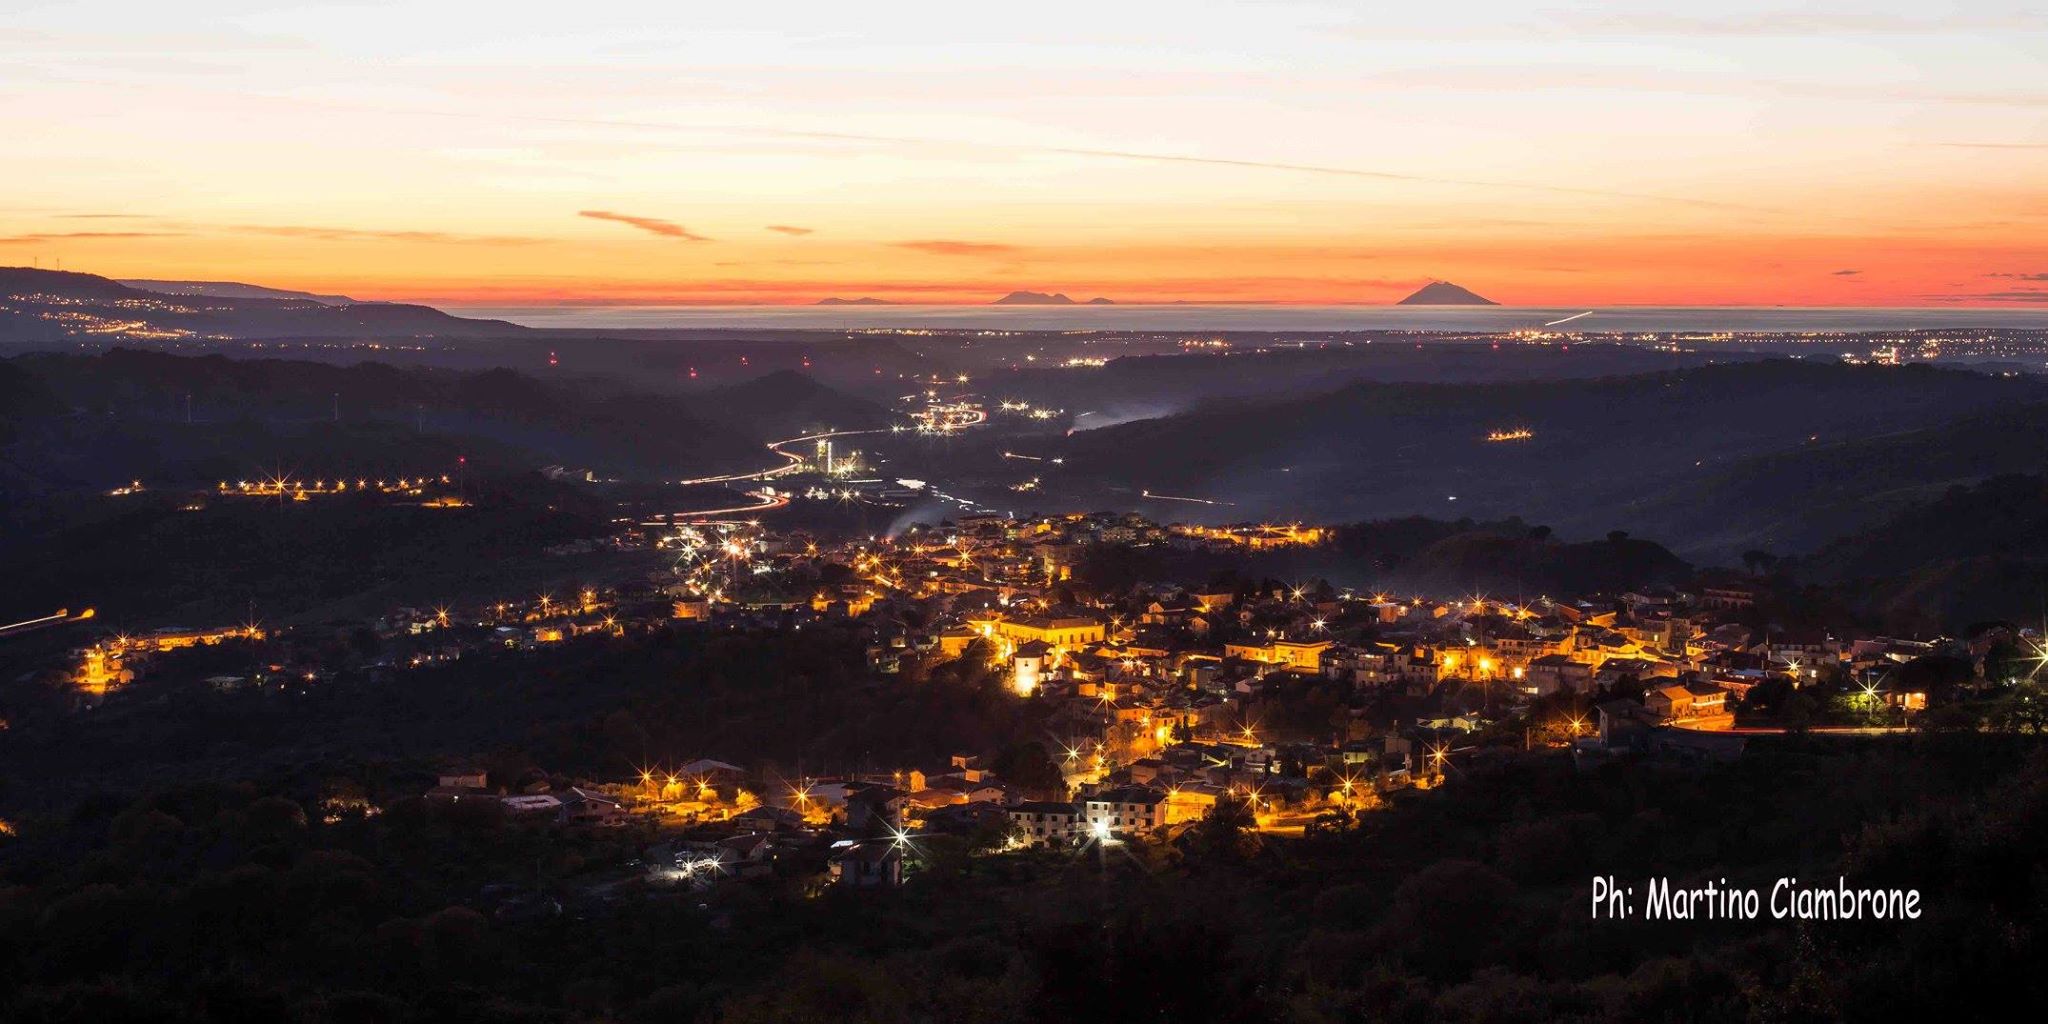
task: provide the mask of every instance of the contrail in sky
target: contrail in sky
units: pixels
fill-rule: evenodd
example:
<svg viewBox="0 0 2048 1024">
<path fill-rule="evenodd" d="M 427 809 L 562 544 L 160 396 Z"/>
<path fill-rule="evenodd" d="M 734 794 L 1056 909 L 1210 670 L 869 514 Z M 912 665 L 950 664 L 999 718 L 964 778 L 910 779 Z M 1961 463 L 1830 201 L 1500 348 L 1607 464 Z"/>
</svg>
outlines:
<svg viewBox="0 0 2048 1024">
<path fill-rule="evenodd" d="M 997 143 L 927 137 L 799 130 L 746 125 L 641 121 L 509 114 L 475 114 L 421 110 L 413 113 L 447 117 L 490 117 L 533 122 L 838 141 L 862 142 L 908 146 L 965 148 L 1072 156 L 1125 161 L 1220 166 L 1363 179 L 1520 190 L 1759 212 L 1784 212 L 1765 207 L 1670 195 L 1510 181 L 1446 177 L 1324 165 L 1089 148 Z"/>
<path fill-rule="evenodd" d="M 408 108 L 318 101 L 270 93 L 238 93 L 236 97 L 385 115 L 589 126 L 939 148 L 974 149 L 1025 154 L 1059 155 L 1119 161 L 1226 167 L 1345 178 L 1513 190 L 1763 213 L 1787 212 L 1768 207 L 1683 196 L 1517 181 L 1428 175 L 1354 167 L 1097 148 L 995 142 L 915 136 L 803 130 L 744 124 L 675 122 Z M 131 82 L 96 82 L 111 87 L 138 88 Z"/>
<path fill-rule="evenodd" d="M 260 98 L 283 102 L 390 115 L 604 127 L 938 148 L 974 149 L 1025 154 L 1062 155 L 1104 160 L 1225 167 L 1358 179 L 1504 189 L 1765 213 L 1786 212 L 1767 207 L 1682 196 L 1515 181 L 1449 177 L 1340 166 L 1097 148 L 990 142 L 932 137 L 806 130 L 742 124 L 702 122 L 676 122 L 388 107 L 310 101 L 267 93 Z"/>
</svg>

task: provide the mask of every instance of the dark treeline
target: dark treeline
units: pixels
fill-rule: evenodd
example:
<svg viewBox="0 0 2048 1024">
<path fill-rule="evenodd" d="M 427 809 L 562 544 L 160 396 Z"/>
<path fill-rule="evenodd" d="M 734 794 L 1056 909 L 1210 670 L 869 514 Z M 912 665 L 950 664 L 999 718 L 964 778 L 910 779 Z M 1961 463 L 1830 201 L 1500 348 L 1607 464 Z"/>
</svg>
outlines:
<svg viewBox="0 0 2048 1024">
<path fill-rule="evenodd" d="M 1184 551 L 1162 546 L 1139 547 L 1110 545 L 1093 547 L 1075 576 L 1085 586 L 1111 590 L 1143 582 L 1267 579 L 1294 582 L 1323 579 L 1337 586 L 1402 595 L 1427 593 L 1445 597 L 1475 593 L 1511 596 L 1583 594 L 1676 584 L 1689 576 L 1691 567 L 1657 543 L 1617 534 L 1597 541 L 1569 542 L 1557 538 L 1550 529 L 1513 518 L 1489 522 L 1409 517 L 1337 526 L 1324 544 L 1262 551 Z"/>
<path fill-rule="evenodd" d="M 398 606 L 443 603 L 469 593 L 526 589 L 545 567 L 544 548 L 611 532 L 610 507 L 587 491 L 530 474 L 435 483 L 431 491 L 467 502 L 463 507 L 422 508 L 421 499 L 350 493 L 297 502 L 275 498 L 204 496 L 195 500 L 191 495 L 147 493 L 121 499 L 58 500 L 32 523 L 0 540 L 0 576 L 10 581 L 0 599 L 0 612 L 20 618 L 63 608 L 97 607 L 112 624 L 215 626 L 240 621 L 252 612 L 271 623 L 340 601 L 372 595 L 375 614 Z M 521 578 L 510 571 L 515 565 L 529 570 Z"/>
<path fill-rule="evenodd" d="M 1018 739 L 1040 737 L 1045 704 L 1017 702 L 993 674 L 954 661 L 884 679 L 869 672 L 859 630 L 819 624 L 798 631 L 747 631 L 684 627 L 622 638 L 591 636 L 532 653 L 483 650 L 454 662 L 391 675 L 352 669 L 312 685 L 218 693 L 202 682 L 207 676 L 289 656 L 278 642 L 256 645 L 233 643 L 166 656 L 150 676 L 117 692 L 89 715 L 69 715 L 70 695 L 62 680 L 9 684 L 6 694 L 17 721 L 0 753 L 0 805 L 52 806 L 92 788 L 113 788 L 135 779 L 238 778 L 256 765 L 281 769 L 340 762 L 405 762 L 424 767 L 482 757 L 516 775 L 527 767 L 595 779 L 626 779 L 643 767 L 711 757 L 794 775 L 944 761 L 952 753 L 994 754 Z M 323 651 L 323 661 L 376 658 L 374 637 L 360 651 Z"/>
<path fill-rule="evenodd" d="M 345 367 L 299 360 L 192 357 L 117 348 L 98 355 L 24 355 L 11 360 L 77 415 L 17 419 L 18 462 L 58 486 L 90 473 L 102 461 L 125 457 L 106 434 L 122 425 L 149 424 L 155 463 L 135 470 L 156 484 L 208 482 L 198 473 L 180 473 L 181 463 L 207 457 L 239 459 L 244 465 L 230 474 L 248 476 L 281 462 L 296 473 L 332 475 L 355 467 L 310 465 L 291 441 L 305 432 L 290 426 L 324 421 L 358 430 L 383 423 L 407 428 L 411 447 L 478 447 L 516 453 L 529 469 L 552 463 L 592 466 L 605 473 L 671 476 L 726 466 L 738 468 L 758 464 L 761 441 L 711 397 L 692 402 L 615 383 L 546 379 L 505 369 L 463 372 L 365 362 Z"/>
</svg>

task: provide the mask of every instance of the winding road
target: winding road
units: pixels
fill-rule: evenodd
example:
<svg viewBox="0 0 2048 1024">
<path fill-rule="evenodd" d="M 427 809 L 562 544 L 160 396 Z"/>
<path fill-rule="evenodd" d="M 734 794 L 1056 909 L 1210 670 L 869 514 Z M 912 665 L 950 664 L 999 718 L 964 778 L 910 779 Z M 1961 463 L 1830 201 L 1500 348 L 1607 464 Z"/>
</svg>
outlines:
<svg viewBox="0 0 2048 1024">
<path fill-rule="evenodd" d="M 863 430 L 829 431 L 810 434 L 767 443 L 765 447 L 771 452 L 787 461 L 783 464 L 754 472 L 713 476 L 675 481 L 676 486 L 710 485 L 743 482 L 764 482 L 792 474 L 802 469 L 805 464 L 804 456 L 784 449 L 788 446 L 840 437 L 892 432 L 889 427 Z M 671 512 L 666 514 L 667 521 L 767 511 L 789 505 L 789 495 L 764 490 L 745 492 L 758 503 L 751 505 Z"/>
</svg>

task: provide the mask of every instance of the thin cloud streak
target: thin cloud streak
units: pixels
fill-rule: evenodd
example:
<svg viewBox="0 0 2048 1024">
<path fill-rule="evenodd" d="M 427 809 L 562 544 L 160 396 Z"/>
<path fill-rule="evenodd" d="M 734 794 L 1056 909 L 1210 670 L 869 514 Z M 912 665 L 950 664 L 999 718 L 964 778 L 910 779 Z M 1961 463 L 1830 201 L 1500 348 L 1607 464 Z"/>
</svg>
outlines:
<svg viewBox="0 0 2048 1024">
<path fill-rule="evenodd" d="M 128 239 L 170 237 L 177 237 L 180 233 L 172 232 L 105 232 L 83 231 L 79 232 L 57 232 L 21 234 L 9 236 L 0 236 L 0 244 L 29 244 L 60 241 L 106 239 Z"/>
<path fill-rule="evenodd" d="M 522 122 L 766 137 L 994 151 L 1167 164 L 1219 166 L 1360 179 L 1513 190 L 1763 213 L 1783 213 L 1787 211 L 1770 207 L 1683 196 L 1524 182 L 1437 176 L 1337 166 L 1208 157 L 1122 150 L 997 143 L 929 137 L 814 131 L 731 124 L 665 122 L 384 108 L 350 107 L 374 112 L 476 120 L 501 119 Z"/>
<path fill-rule="evenodd" d="M 328 241 L 393 241 L 456 244 L 519 245 L 538 244 L 555 240 L 536 237 L 473 235 L 438 231 L 361 229 L 306 225 L 221 225 L 214 229 L 234 233 Z"/>
<path fill-rule="evenodd" d="M 1879 14 L 1774 12 L 1722 17 L 1650 13 L 1578 13 L 1554 15 L 1549 21 L 1577 32 L 1654 35 L 1772 37 L 1820 35 L 1904 35 L 1994 31 L 1998 32 L 2037 31 L 2048 27 L 2048 20 L 2033 14 L 2019 12 L 1985 15 L 1956 15 L 1928 18 L 1913 18 Z"/>
<path fill-rule="evenodd" d="M 42 232 L 0 236 L 0 245 L 69 240 L 166 238 L 213 234 L 238 234 L 322 241 L 385 241 L 448 244 L 521 245 L 549 243 L 557 240 L 535 237 L 462 234 L 444 231 L 367 229 L 312 225 L 220 224 L 165 222 L 170 230 Z M 77 214 L 59 216 L 76 219 L 142 218 L 144 215 Z"/>
<path fill-rule="evenodd" d="M 619 223 L 660 236 L 695 242 L 710 241 L 707 237 L 693 233 L 680 225 L 664 219 L 632 215 L 602 210 L 586 210 L 577 212 L 579 217 Z"/>
<path fill-rule="evenodd" d="M 965 256 L 1010 254 L 1020 251 L 1018 246 L 995 243 L 981 243 L 956 240 L 934 239 L 930 240 L 916 240 L 888 243 L 894 247 L 911 250 L 933 255 Z"/>
<path fill-rule="evenodd" d="M 1047 152 L 1114 159 L 1274 170 L 1317 175 L 1477 187 L 1530 190 L 1550 193 L 1678 204 L 1708 208 L 1766 212 L 1783 212 L 1766 207 L 1669 195 L 1475 179 L 1445 178 L 1321 165 L 1172 155 L 1078 148 L 1051 148 Z"/>
<path fill-rule="evenodd" d="M 777 233 L 790 236 L 803 236 L 813 234 L 815 229 L 804 227 L 778 224 L 766 226 L 766 230 Z"/>
</svg>

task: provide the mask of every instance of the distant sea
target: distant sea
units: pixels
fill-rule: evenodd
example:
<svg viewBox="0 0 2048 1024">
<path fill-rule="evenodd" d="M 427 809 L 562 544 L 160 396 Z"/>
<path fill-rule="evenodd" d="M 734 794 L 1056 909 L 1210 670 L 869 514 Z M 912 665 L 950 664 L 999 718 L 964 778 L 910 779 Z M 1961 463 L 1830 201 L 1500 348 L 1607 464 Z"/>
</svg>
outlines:
<svg viewBox="0 0 2048 1024">
<path fill-rule="evenodd" d="M 1580 307 L 1298 306 L 1287 305 L 1135 304 L 1103 306 L 965 306 L 893 305 L 871 306 L 440 306 L 456 315 L 501 319 L 533 327 L 593 329 L 793 329 L 1112 330 L 1337 332 L 1342 331 L 1506 331 L 1535 327 L 1588 311 Z M 1955 327 L 2003 327 L 2048 329 L 2048 308 L 1653 307 L 1629 306 L 1596 309 L 1558 328 L 1583 332 L 1846 331 Z"/>
</svg>

